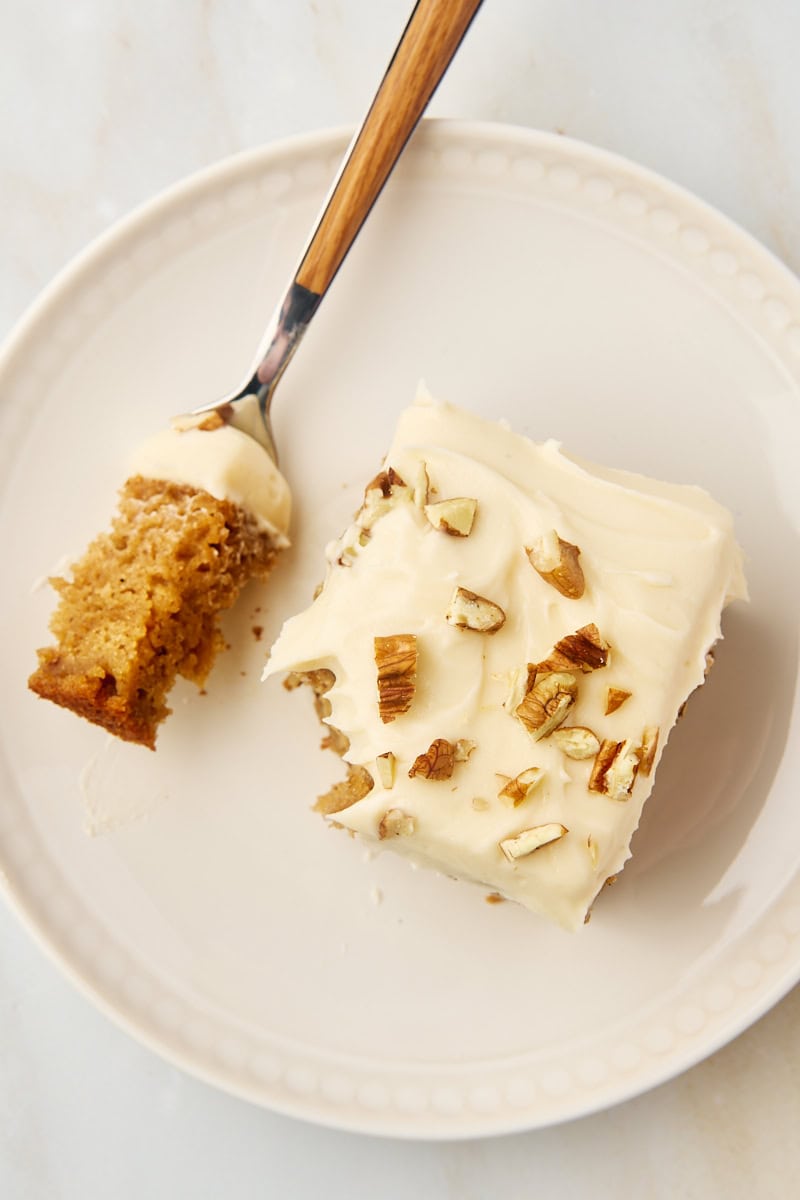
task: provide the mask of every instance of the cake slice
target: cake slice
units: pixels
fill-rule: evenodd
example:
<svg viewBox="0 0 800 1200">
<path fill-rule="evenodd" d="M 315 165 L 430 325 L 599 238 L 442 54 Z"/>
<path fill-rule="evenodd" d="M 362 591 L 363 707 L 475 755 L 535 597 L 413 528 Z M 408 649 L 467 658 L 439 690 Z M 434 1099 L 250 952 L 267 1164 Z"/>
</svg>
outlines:
<svg viewBox="0 0 800 1200">
<path fill-rule="evenodd" d="M 142 446 L 136 454 L 110 530 L 99 535 L 72 568 L 71 577 L 50 580 L 60 597 L 50 625 L 56 643 L 38 651 L 39 665 L 29 679 L 29 687 L 40 696 L 69 709 L 123 739 L 154 749 L 158 726 L 170 712 L 166 699 L 178 675 L 202 686 L 223 643 L 218 616 L 232 605 L 248 580 L 267 577 L 279 550 L 286 546 L 290 509 L 289 489 L 266 451 L 253 439 L 215 415 L 181 418 Z"/>
<path fill-rule="evenodd" d="M 316 805 L 330 819 L 368 840 L 459 878 L 475 881 L 572 929 L 581 925 L 604 882 L 622 868 L 668 736 L 689 694 L 704 681 L 725 603 L 747 593 L 730 515 L 699 488 L 667 484 L 573 460 L 553 442 L 539 444 L 450 406 L 420 402 L 402 414 L 392 447 L 353 524 L 331 550 L 325 582 L 311 607 L 285 623 L 265 673 L 290 672 L 288 684 L 308 683 L 315 692 L 318 713 L 330 730 L 327 742 L 344 757 L 348 776 Z"/>
</svg>

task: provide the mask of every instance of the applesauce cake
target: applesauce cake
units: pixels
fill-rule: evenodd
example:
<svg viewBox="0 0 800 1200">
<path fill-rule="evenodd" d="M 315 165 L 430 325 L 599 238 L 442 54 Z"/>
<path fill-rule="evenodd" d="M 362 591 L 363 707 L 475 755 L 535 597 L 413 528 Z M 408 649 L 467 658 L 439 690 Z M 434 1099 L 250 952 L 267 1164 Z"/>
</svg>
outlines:
<svg viewBox="0 0 800 1200">
<path fill-rule="evenodd" d="M 28 684 L 37 695 L 69 709 L 120 738 L 154 749 L 158 727 L 170 712 L 166 699 L 179 675 L 202 687 L 224 642 L 219 623 L 220 614 L 232 606 L 247 581 L 268 576 L 278 552 L 286 546 L 290 509 L 289 489 L 264 448 L 216 415 L 181 418 L 143 445 L 134 457 L 131 475 L 124 484 L 110 530 L 95 537 L 68 577 L 50 580 L 60 599 L 49 624 L 56 643 L 38 651 L 39 664 Z"/>
<path fill-rule="evenodd" d="M 573 460 L 553 441 L 540 444 L 450 406 L 425 401 L 403 413 L 391 448 L 353 523 L 330 550 L 325 580 L 311 607 L 284 623 L 265 673 L 289 672 L 286 685 L 309 684 L 328 734 L 325 742 L 343 757 L 348 775 L 316 804 L 328 819 L 366 839 L 535 910 L 573 930 L 583 923 L 599 890 L 623 867 L 667 739 L 690 692 L 703 683 L 725 604 L 747 593 L 730 514 L 699 488 L 662 482 Z"/>
</svg>

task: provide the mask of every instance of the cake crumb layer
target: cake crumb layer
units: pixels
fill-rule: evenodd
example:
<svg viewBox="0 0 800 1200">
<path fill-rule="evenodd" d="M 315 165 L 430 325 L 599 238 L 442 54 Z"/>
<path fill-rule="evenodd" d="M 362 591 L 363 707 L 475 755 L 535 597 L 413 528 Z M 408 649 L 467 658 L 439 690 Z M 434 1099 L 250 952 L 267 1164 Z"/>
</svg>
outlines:
<svg viewBox="0 0 800 1200">
<path fill-rule="evenodd" d="M 170 712 L 166 699 L 178 675 L 202 686 L 224 641 L 218 617 L 234 603 L 243 586 L 252 578 L 266 578 L 277 553 L 276 537 L 240 505 L 188 485 L 134 475 L 124 483 L 111 529 L 95 538 L 68 577 L 50 580 L 60 598 L 49 625 L 56 644 L 38 650 L 39 665 L 29 678 L 29 687 L 39 695 L 102 727 L 119 738 L 154 749 L 158 726 Z"/>
</svg>

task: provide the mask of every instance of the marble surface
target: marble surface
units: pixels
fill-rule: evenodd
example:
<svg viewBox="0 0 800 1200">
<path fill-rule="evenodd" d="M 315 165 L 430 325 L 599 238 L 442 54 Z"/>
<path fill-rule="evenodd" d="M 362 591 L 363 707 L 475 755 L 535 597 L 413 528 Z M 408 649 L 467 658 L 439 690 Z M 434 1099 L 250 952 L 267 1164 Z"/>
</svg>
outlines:
<svg viewBox="0 0 800 1200">
<path fill-rule="evenodd" d="M 460 1144 L 397 1143 L 330 1132 L 258 1110 L 182 1075 L 114 1027 L 62 978 L 4 907 L 0 905 L 0 1197 L 27 1198 L 282 1196 L 466 1198 L 542 1196 L 782 1198 L 794 1194 L 800 1159 L 800 988 L 732 1044 L 681 1077 L 623 1106 L 564 1126 L 514 1137 Z M 222 156 L 291 134 L 359 119 L 409 10 L 409 0 L 309 0 L 173 0 L 39 0 L 6 6 L 0 53 L 0 191 L 1 201 L 0 337 L 59 268 L 89 240 L 159 189 Z M 656 0 L 488 0 L 430 111 L 556 129 L 627 155 L 686 185 L 745 226 L 795 270 L 800 270 L 800 86 L 794 49 L 800 42 L 800 10 L 793 0 L 674 0 L 665 6 Z"/>
</svg>

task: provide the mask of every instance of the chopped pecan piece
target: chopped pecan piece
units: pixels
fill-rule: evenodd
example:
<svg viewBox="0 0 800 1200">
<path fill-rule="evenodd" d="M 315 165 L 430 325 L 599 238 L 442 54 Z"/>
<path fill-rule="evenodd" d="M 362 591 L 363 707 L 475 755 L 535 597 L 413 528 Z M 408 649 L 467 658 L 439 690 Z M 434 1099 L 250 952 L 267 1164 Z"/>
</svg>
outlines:
<svg viewBox="0 0 800 1200">
<path fill-rule="evenodd" d="M 466 537 L 471 533 L 477 510 L 477 500 L 465 497 L 457 497 L 424 505 L 424 512 L 430 524 L 436 529 L 451 536 Z"/>
<path fill-rule="evenodd" d="M 430 487 L 430 482 L 425 462 L 420 461 L 416 469 L 415 477 L 411 485 L 413 502 L 417 507 L 424 508 L 428 502 Z"/>
<path fill-rule="evenodd" d="M 512 862 L 528 855 L 539 849 L 560 839 L 570 831 L 560 823 L 551 822 L 522 831 L 513 837 L 505 839 L 499 843 L 500 848 L 508 860 Z"/>
<path fill-rule="evenodd" d="M 529 687 L 521 702 L 515 709 L 515 714 L 526 729 L 536 741 L 546 737 L 562 724 L 575 702 L 577 695 L 577 680 L 574 674 L 566 672 L 552 672 L 544 674 L 528 675 Z"/>
<path fill-rule="evenodd" d="M 390 498 L 396 488 L 402 488 L 407 485 L 394 468 L 390 467 L 378 473 L 367 485 L 365 489 L 365 498 L 373 492 L 379 492 L 384 499 Z"/>
<path fill-rule="evenodd" d="M 508 800 L 515 808 L 524 802 L 531 793 L 542 781 L 546 773 L 542 768 L 532 766 L 506 782 L 502 789 L 498 793 L 499 798 Z"/>
<path fill-rule="evenodd" d="M 622 742 L 604 739 L 600 746 L 596 755 L 588 785 L 589 790 L 603 795 L 606 791 L 606 773 L 622 747 Z"/>
<path fill-rule="evenodd" d="M 553 739 L 565 755 L 571 759 L 582 760 L 595 756 L 600 746 L 600 741 L 596 734 L 589 728 L 580 726 L 572 727 L 562 727 L 552 733 Z"/>
<path fill-rule="evenodd" d="M 640 753 L 639 771 L 644 776 L 649 776 L 652 770 L 655 760 L 659 738 L 659 728 L 655 726 L 647 726 L 643 732 Z"/>
<path fill-rule="evenodd" d="M 417 757 L 408 773 L 410 779 L 418 775 L 433 781 L 442 781 L 451 778 L 455 763 L 455 754 L 453 745 L 445 739 L 437 738 L 431 744 L 427 751 Z"/>
<path fill-rule="evenodd" d="M 597 627 L 593 622 L 559 640 L 546 660 L 538 664 L 534 664 L 531 669 L 539 672 L 552 671 L 568 671 L 578 669 L 585 674 L 606 666 L 608 659 L 608 646 L 601 636 Z"/>
<path fill-rule="evenodd" d="M 374 637 L 374 654 L 377 670 L 379 713 L 382 722 L 388 723 L 409 710 L 413 700 L 416 687 L 417 651 L 416 636 L 412 634 L 401 634 L 385 637 Z"/>
<path fill-rule="evenodd" d="M 458 739 L 454 746 L 454 756 L 455 762 L 467 762 L 470 756 L 476 748 L 477 743 L 469 739 Z"/>
<path fill-rule="evenodd" d="M 609 715 L 619 709 L 632 694 L 630 691 L 614 687 L 609 687 L 607 691 L 607 697 L 605 715 Z"/>
<path fill-rule="evenodd" d="M 594 762 L 588 786 L 590 791 L 603 794 L 616 801 L 625 801 L 629 798 L 639 769 L 640 751 L 629 746 L 625 740 L 619 742 L 607 739 L 602 742 Z"/>
<path fill-rule="evenodd" d="M 390 809 L 383 816 L 378 827 L 378 837 L 382 840 L 390 837 L 401 836 L 410 836 L 414 834 L 416 827 L 415 818 L 399 809 Z"/>
<path fill-rule="evenodd" d="M 457 587 L 451 599 L 445 618 L 450 624 L 462 629 L 466 629 L 489 634 L 494 633 L 502 627 L 506 619 L 506 614 L 500 606 L 490 600 L 462 587 Z"/>
<path fill-rule="evenodd" d="M 386 752 L 376 757 L 376 770 L 382 785 L 386 790 L 390 790 L 394 784 L 396 759 L 392 752 Z"/>
<path fill-rule="evenodd" d="M 379 519 L 397 504 L 402 494 L 403 498 L 407 498 L 408 490 L 403 479 L 391 467 L 380 472 L 367 486 L 361 508 L 356 518 L 357 524 L 363 531 L 369 531 Z"/>
<path fill-rule="evenodd" d="M 585 580 L 583 571 L 579 561 L 580 551 L 578 547 L 562 539 L 554 529 L 535 540 L 531 547 L 526 548 L 526 553 L 531 564 L 543 580 L 552 586 L 561 594 L 567 598 L 578 599 L 583 596 L 585 589 Z"/>
</svg>

